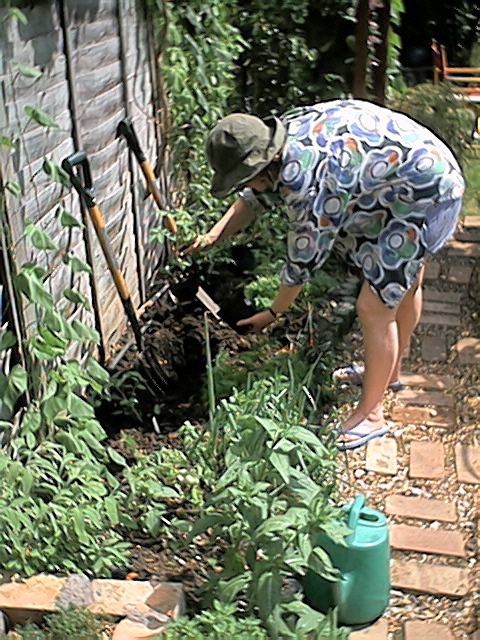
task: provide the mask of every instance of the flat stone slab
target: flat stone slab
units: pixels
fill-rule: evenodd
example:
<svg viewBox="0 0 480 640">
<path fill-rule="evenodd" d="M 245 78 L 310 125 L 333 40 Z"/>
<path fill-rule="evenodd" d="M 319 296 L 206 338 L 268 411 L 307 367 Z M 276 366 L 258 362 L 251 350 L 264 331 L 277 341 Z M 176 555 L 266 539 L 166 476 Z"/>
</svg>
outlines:
<svg viewBox="0 0 480 640">
<path fill-rule="evenodd" d="M 480 447 L 456 444 L 455 449 L 456 470 L 459 482 L 471 484 L 480 484 Z"/>
<path fill-rule="evenodd" d="M 444 595 L 452 597 L 463 597 L 467 595 L 470 589 L 469 569 L 451 567 L 447 565 L 433 565 L 427 562 L 419 562 L 411 560 L 407 561 L 392 560 L 391 565 L 391 583 L 393 587 L 416 593 L 425 593 L 435 595 Z"/>
<path fill-rule="evenodd" d="M 449 254 L 453 256 L 474 257 L 480 257 L 480 245 L 476 243 L 466 242 L 461 242 L 453 240 L 448 245 L 447 250 Z"/>
<path fill-rule="evenodd" d="M 444 314 L 456 316 L 460 316 L 460 308 L 458 302 L 454 302 L 436 301 L 425 300 L 423 304 L 423 312 L 429 312 L 439 314 Z"/>
<path fill-rule="evenodd" d="M 441 268 L 440 263 L 436 262 L 427 262 L 425 266 L 425 272 L 424 276 L 426 280 L 437 280 L 440 274 Z"/>
<path fill-rule="evenodd" d="M 479 229 L 480 231 L 480 216 L 466 216 L 463 220 L 462 226 L 466 229 Z"/>
<path fill-rule="evenodd" d="M 364 629 L 356 631 L 351 632 L 349 636 L 348 635 L 348 640 L 388 640 L 388 623 L 386 619 L 381 618 L 372 625 Z"/>
<path fill-rule="evenodd" d="M 445 555 L 457 557 L 466 557 L 464 540 L 461 534 L 457 531 L 443 530 L 437 530 L 406 525 L 390 524 L 390 543 L 392 548 L 408 551 L 416 551 L 422 553 Z"/>
<path fill-rule="evenodd" d="M 461 326 L 461 318 L 459 314 L 441 313 L 431 312 L 424 310 L 421 316 L 420 323 L 425 324 L 444 326 Z"/>
<path fill-rule="evenodd" d="M 412 405 L 419 406 L 452 407 L 454 406 L 454 398 L 442 391 L 429 391 L 417 390 L 403 389 L 398 392 L 396 397 L 401 401 Z"/>
<path fill-rule="evenodd" d="M 435 408 L 416 406 L 404 406 L 406 407 L 395 406 L 392 410 L 392 419 L 405 425 L 410 424 L 415 424 L 440 428 L 451 429 L 454 427 L 456 419 L 455 413 L 452 408 L 446 407 L 441 407 Z"/>
<path fill-rule="evenodd" d="M 444 337 L 434 336 L 427 336 L 423 338 L 421 347 L 422 349 L 422 358 L 426 361 L 430 362 L 437 361 L 441 361 L 445 360 L 447 356 L 446 341 Z"/>
<path fill-rule="evenodd" d="M 464 293 L 456 291 L 444 291 L 428 288 L 426 288 L 423 293 L 424 304 L 427 301 L 436 301 L 444 303 L 449 302 L 459 304 L 464 297 Z"/>
<path fill-rule="evenodd" d="M 452 265 L 449 270 L 447 280 L 454 283 L 463 285 L 467 285 L 469 283 L 470 279 L 473 269 L 470 265 Z"/>
<path fill-rule="evenodd" d="M 373 471 L 381 474 L 394 475 L 397 473 L 397 455 L 398 449 L 396 439 L 389 437 L 385 437 L 372 440 L 367 444 L 366 457 L 366 470 Z"/>
<path fill-rule="evenodd" d="M 404 385 L 411 387 L 422 388 L 426 390 L 447 390 L 452 389 L 455 383 L 455 380 L 453 376 L 445 375 L 442 376 L 433 374 L 425 375 L 413 373 L 403 373 L 401 376 L 401 380 Z"/>
<path fill-rule="evenodd" d="M 389 515 L 395 515 L 408 518 L 414 518 L 432 521 L 455 522 L 457 518 L 455 504 L 434 499 L 395 494 L 387 496 L 385 504 L 385 512 Z"/>
<path fill-rule="evenodd" d="M 449 627 L 444 624 L 420 621 L 407 621 L 404 625 L 404 640 L 454 640 L 454 636 Z"/>
<path fill-rule="evenodd" d="M 466 337 L 458 341 L 454 347 L 458 353 L 459 362 L 462 364 L 480 364 L 480 339 L 470 337 Z"/>
<path fill-rule="evenodd" d="M 421 441 L 411 440 L 410 445 L 409 478 L 416 478 L 437 480 L 442 479 L 445 475 L 445 468 L 444 459 L 445 453 L 443 444 L 439 442 Z"/>
<path fill-rule="evenodd" d="M 138 622 L 146 620 L 155 621 L 157 626 L 184 613 L 185 606 L 183 588 L 181 584 L 171 583 L 163 583 L 155 587 L 149 581 L 99 579 L 90 581 L 85 575 L 73 575 L 66 577 L 58 577 L 51 575 L 41 574 L 20 582 L 11 582 L 0 584 L 0 609 L 5 611 L 13 624 L 21 621 L 35 613 L 49 613 L 70 605 L 87 609 L 92 613 L 115 617 L 125 616 Z"/>
</svg>

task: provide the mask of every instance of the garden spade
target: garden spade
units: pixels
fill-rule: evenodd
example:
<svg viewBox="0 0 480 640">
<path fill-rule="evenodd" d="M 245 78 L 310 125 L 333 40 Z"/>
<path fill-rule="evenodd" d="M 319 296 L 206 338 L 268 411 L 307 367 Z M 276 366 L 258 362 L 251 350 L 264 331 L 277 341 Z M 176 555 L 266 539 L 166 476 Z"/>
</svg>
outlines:
<svg viewBox="0 0 480 640">
<path fill-rule="evenodd" d="M 161 390 L 167 386 L 167 381 L 164 375 L 162 367 L 151 347 L 145 344 L 143 333 L 125 281 L 111 247 L 105 228 L 105 223 L 96 201 L 89 162 L 85 152 L 79 151 L 62 160 L 62 168 L 68 173 L 71 183 L 85 204 L 87 208 L 108 266 L 128 319 L 132 327 L 142 368 L 146 377 L 156 388 Z M 80 171 L 76 171 L 77 167 Z"/>
<path fill-rule="evenodd" d="M 128 118 L 124 118 L 119 124 L 117 128 L 117 137 L 124 137 L 130 150 L 132 151 L 141 168 L 143 174 L 147 182 L 147 187 L 149 192 L 152 196 L 158 208 L 163 214 L 162 223 L 165 228 L 173 234 L 177 234 L 177 227 L 175 221 L 166 211 L 168 209 L 162 199 L 153 170 L 147 158 L 140 145 L 138 138 L 131 122 Z"/>
<path fill-rule="evenodd" d="M 148 190 L 153 197 L 158 208 L 163 214 L 162 222 L 163 226 L 173 234 L 177 234 L 177 227 L 174 218 L 165 212 L 170 209 L 163 200 L 158 187 L 153 170 L 141 146 L 130 118 L 124 118 L 119 123 L 117 129 L 117 137 L 124 137 L 127 143 L 127 145 L 134 155 L 146 179 Z M 195 296 L 212 315 L 218 320 L 220 319 L 219 314 L 220 308 L 200 285 L 198 287 Z M 167 246 L 167 252 L 173 247 Z M 178 254 L 181 255 L 182 249 Z"/>
</svg>

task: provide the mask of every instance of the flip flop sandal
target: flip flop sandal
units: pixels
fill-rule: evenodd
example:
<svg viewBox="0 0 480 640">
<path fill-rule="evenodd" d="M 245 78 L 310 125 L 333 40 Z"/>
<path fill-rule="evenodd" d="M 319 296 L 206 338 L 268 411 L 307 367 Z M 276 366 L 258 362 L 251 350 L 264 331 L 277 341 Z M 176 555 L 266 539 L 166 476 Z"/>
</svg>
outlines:
<svg viewBox="0 0 480 640">
<path fill-rule="evenodd" d="M 364 367 L 353 362 L 350 366 L 338 369 L 333 372 L 332 376 L 334 380 L 342 384 L 346 384 L 354 386 L 361 386 L 363 381 Z M 388 389 L 394 392 L 397 392 L 403 389 L 403 384 L 399 381 L 394 381 L 388 385 Z"/>
<path fill-rule="evenodd" d="M 361 421 L 358 425 L 346 432 L 340 431 L 338 435 L 344 436 L 353 437 L 342 442 L 337 442 L 337 448 L 341 451 L 345 451 L 355 449 L 366 444 L 371 440 L 389 433 L 389 427 L 386 425 L 373 431 L 362 425 L 365 421 Z"/>
</svg>

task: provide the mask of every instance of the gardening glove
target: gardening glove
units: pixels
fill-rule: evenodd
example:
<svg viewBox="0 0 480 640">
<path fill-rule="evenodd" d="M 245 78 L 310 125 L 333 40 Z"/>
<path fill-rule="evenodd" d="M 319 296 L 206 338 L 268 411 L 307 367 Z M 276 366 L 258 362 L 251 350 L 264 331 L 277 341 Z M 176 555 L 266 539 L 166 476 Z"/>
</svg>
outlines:
<svg viewBox="0 0 480 640">
<path fill-rule="evenodd" d="M 275 318 L 270 310 L 266 309 L 248 318 L 243 319 L 237 322 L 237 326 L 244 326 L 255 332 L 259 332 L 268 325 L 272 323 Z"/>
</svg>

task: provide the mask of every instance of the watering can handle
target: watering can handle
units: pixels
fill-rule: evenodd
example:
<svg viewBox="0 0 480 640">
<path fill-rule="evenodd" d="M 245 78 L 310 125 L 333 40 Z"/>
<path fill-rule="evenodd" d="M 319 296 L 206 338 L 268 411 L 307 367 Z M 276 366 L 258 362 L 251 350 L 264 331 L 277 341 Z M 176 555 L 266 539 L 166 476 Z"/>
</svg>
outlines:
<svg viewBox="0 0 480 640">
<path fill-rule="evenodd" d="M 353 532 L 356 528 L 360 517 L 361 511 L 364 506 L 365 502 L 365 497 L 362 495 L 358 495 L 355 499 L 349 511 L 349 515 L 347 525 Z"/>
</svg>

